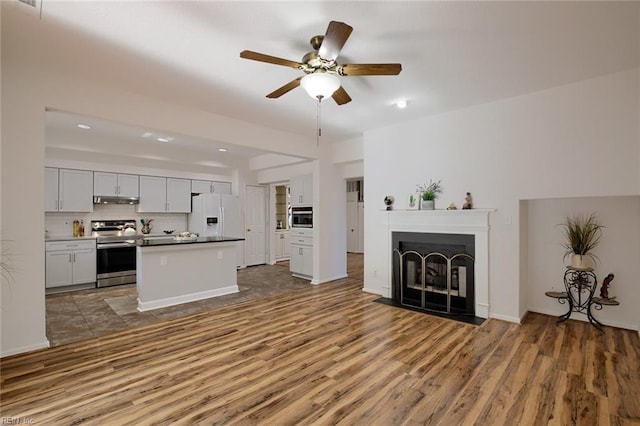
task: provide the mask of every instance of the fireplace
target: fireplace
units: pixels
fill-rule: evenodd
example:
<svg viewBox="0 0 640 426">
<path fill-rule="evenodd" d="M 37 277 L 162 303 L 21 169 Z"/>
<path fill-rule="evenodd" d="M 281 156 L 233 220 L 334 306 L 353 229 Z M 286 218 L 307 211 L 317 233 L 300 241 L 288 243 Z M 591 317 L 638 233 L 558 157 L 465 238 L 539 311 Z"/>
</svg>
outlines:
<svg viewBox="0 0 640 426">
<path fill-rule="evenodd" d="M 449 244 L 453 246 L 463 246 L 466 248 L 454 247 L 449 248 L 443 254 L 450 259 L 459 250 L 469 254 L 473 259 L 468 265 L 459 265 L 456 260 L 452 260 L 451 286 L 455 288 L 455 274 L 460 282 L 460 266 L 464 267 L 462 274 L 467 276 L 462 281 L 467 284 L 466 288 L 459 285 L 458 292 L 466 292 L 465 305 L 472 302 L 475 318 L 489 318 L 489 216 L 493 209 L 473 209 L 471 210 L 450 210 L 411 211 L 403 210 L 381 211 L 380 214 L 383 219 L 380 225 L 385 228 L 386 241 L 380 241 L 380 250 L 368 258 L 372 263 L 371 272 L 365 283 L 365 291 L 380 294 L 384 300 L 398 306 L 403 306 L 394 301 L 394 264 L 398 255 L 394 253 L 393 235 L 398 234 L 430 234 L 431 241 L 409 240 L 413 244 L 419 244 L 417 252 L 422 256 L 436 250 L 428 244 Z M 410 284 L 421 289 L 422 259 L 407 257 L 406 260 L 416 262 L 407 267 L 416 279 Z M 435 281 L 436 286 L 442 287 L 446 271 L 437 273 L 442 278 L 425 280 L 425 288 Z M 462 236 L 462 241 L 450 240 L 450 236 Z M 472 246 L 467 247 L 465 239 L 472 239 Z M 449 242 L 440 240 L 438 235 L 445 235 Z M 421 294 L 419 308 L 407 307 L 409 309 L 422 309 Z M 473 278 L 473 285 L 469 284 L 470 273 Z M 403 245 L 403 251 L 406 251 L 408 246 Z M 452 304 L 457 309 L 457 301 Z M 418 274 L 417 267 L 421 268 Z M 430 262 L 430 257 L 425 263 Z"/>
<path fill-rule="evenodd" d="M 475 240 L 474 235 L 420 232 L 392 232 L 392 247 L 393 267 L 392 298 L 397 304 L 411 308 L 450 314 L 460 314 L 475 315 Z"/>
</svg>

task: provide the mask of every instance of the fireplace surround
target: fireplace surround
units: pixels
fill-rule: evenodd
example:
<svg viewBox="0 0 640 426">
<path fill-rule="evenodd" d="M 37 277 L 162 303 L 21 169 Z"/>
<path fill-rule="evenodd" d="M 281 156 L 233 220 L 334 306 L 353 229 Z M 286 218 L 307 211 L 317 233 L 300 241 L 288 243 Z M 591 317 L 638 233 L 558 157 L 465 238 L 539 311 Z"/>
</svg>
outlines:
<svg viewBox="0 0 640 426">
<path fill-rule="evenodd" d="M 393 298 L 393 233 L 455 234 L 472 236 L 474 241 L 473 270 L 474 281 L 473 286 L 473 301 L 475 316 L 482 318 L 489 318 L 489 216 L 493 209 L 473 209 L 471 210 L 456 210 L 452 211 L 442 210 L 421 211 L 397 210 L 383 212 L 388 239 L 385 248 L 389 266 L 387 279 L 388 285 L 382 289 L 382 296 L 391 299 Z"/>
</svg>

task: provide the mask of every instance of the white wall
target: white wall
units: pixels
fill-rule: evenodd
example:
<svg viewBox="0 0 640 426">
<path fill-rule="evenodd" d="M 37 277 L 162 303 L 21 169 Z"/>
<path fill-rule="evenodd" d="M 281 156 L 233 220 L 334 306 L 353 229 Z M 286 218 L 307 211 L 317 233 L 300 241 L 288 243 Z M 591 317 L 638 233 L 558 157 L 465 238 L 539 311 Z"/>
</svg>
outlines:
<svg viewBox="0 0 640 426">
<path fill-rule="evenodd" d="M 1 2 L 2 12 L 1 62 L 2 112 L 1 204 L 2 208 L 0 234 L 5 241 L 9 240 L 14 255 L 15 281 L 9 282 L 2 277 L 0 299 L 1 331 L 0 352 L 2 356 L 48 346 L 45 331 L 44 267 L 44 153 L 45 108 L 50 108 L 103 118 L 112 121 L 225 142 L 258 148 L 269 145 L 273 150 L 311 158 L 315 153 L 315 142 L 301 143 L 300 136 L 236 120 L 120 90 L 116 87 L 108 87 L 101 84 L 101 75 L 56 75 L 51 73 L 47 64 L 47 57 L 27 57 L 21 47 L 22 41 L 38 39 L 38 25 L 26 25 L 24 19 L 33 19 L 14 12 L 9 2 Z M 256 181 L 257 175 L 239 173 L 233 177 L 238 186 L 232 189 L 243 197 L 244 183 Z"/>
<path fill-rule="evenodd" d="M 524 199 L 588 196 L 633 195 L 640 194 L 640 185 L 637 178 L 640 158 L 638 140 L 638 73 L 635 69 L 534 93 L 368 132 L 364 135 L 364 168 L 366 209 L 365 262 L 365 287 L 377 291 L 387 284 L 383 279 L 388 275 L 389 259 L 384 259 L 378 246 L 386 241 L 380 226 L 384 195 L 392 195 L 397 199 L 396 208 L 402 209 L 407 194 L 415 191 L 416 184 L 441 179 L 446 191 L 436 204 L 436 208 L 444 208 L 451 202 L 461 205 L 465 192 L 470 191 L 474 197 L 475 207 L 498 209 L 490 218 L 490 316 L 517 321 L 527 309 L 520 285 L 520 222 L 519 200 Z"/>
<path fill-rule="evenodd" d="M 346 223 L 347 219 L 346 186 L 345 181 L 340 172 L 340 166 L 335 164 L 331 160 L 331 146 L 320 146 L 320 158 L 313 163 L 314 251 L 314 270 L 312 283 L 322 283 L 342 278 L 347 276 L 346 265 Z"/>
<path fill-rule="evenodd" d="M 621 304 L 617 307 L 606 307 L 601 311 L 594 311 L 595 317 L 604 324 L 631 329 L 640 330 L 640 317 L 637 310 L 640 305 L 640 291 L 638 291 L 638 261 L 640 257 L 640 195 L 626 197 L 605 197 L 532 200 L 524 202 L 527 206 L 529 220 L 521 225 L 528 230 L 529 236 L 526 251 L 526 267 L 528 271 L 528 280 L 527 297 L 529 310 L 554 315 L 559 315 L 566 312 L 567 305 L 561 305 L 554 299 L 549 298 L 544 295 L 545 290 L 564 291 L 563 276 L 568 259 L 563 261 L 564 250 L 562 246 L 564 240 L 562 228 L 558 225 L 565 222 L 566 217 L 576 214 L 586 214 L 595 213 L 604 227 L 599 246 L 594 251 L 600 260 L 596 263 L 595 270 L 599 284 L 608 273 L 614 273 L 615 277 L 609 290 L 610 297 L 616 297 Z M 585 315 L 573 314 L 572 318 L 587 320 Z"/>
</svg>

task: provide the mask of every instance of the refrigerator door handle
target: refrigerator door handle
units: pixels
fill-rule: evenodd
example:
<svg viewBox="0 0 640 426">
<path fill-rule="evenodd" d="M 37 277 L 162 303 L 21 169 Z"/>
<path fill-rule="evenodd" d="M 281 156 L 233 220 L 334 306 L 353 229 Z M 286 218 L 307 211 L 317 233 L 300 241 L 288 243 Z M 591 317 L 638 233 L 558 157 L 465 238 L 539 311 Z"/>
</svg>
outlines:
<svg viewBox="0 0 640 426">
<path fill-rule="evenodd" d="M 220 232 L 219 236 L 223 236 L 225 235 L 224 233 L 225 215 L 224 207 L 221 206 L 220 208 L 221 214 L 221 221 Z"/>
</svg>

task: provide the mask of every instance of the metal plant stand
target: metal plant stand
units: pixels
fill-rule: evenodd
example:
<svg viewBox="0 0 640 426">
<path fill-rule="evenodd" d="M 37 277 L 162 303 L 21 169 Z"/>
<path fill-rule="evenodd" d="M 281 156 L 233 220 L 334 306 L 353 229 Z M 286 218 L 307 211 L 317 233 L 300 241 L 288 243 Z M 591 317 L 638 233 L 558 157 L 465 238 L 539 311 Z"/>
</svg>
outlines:
<svg viewBox="0 0 640 426">
<path fill-rule="evenodd" d="M 592 268 L 576 268 L 568 266 L 564 274 L 564 280 L 565 292 L 561 292 L 549 291 L 545 293 L 548 297 L 557 299 L 560 304 L 568 303 L 568 311 L 558 317 L 557 322 L 567 321 L 573 312 L 585 313 L 590 323 L 600 330 L 603 325 L 593 316 L 592 309 L 601 310 L 604 305 L 612 306 L 619 305 L 619 302 L 611 299 L 606 299 L 594 296 L 597 286 L 597 278 Z"/>
</svg>

